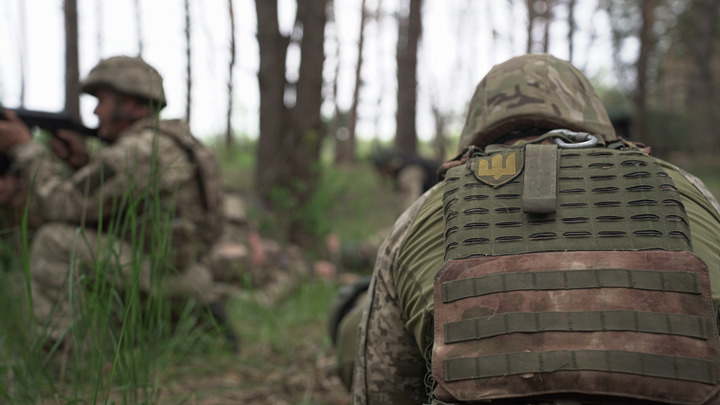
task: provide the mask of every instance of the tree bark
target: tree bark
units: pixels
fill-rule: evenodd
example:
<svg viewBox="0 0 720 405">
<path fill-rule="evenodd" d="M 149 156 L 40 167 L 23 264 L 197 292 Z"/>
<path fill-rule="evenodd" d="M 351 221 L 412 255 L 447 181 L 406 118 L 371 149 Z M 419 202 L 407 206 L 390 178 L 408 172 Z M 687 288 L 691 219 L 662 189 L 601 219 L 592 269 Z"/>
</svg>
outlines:
<svg viewBox="0 0 720 405">
<path fill-rule="evenodd" d="M 631 130 L 631 138 L 641 143 L 645 142 L 645 129 L 647 110 L 647 86 L 648 60 L 654 46 L 654 36 L 652 31 L 654 20 L 655 0 L 644 0 L 641 4 L 642 24 L 640 34 L 640 52 L 636 63 L 637 79 L 637 85 L 634 98 L 635 112 Z"/>
<path fill-rule="evenodd" d="M 258 79 L 260 95 L 260 114 L 258 148 L 255 174 L 256 178 L 256 187 L 259 197 L 268 204 L 270 197 L 270 193 L 274 179 L 279 176 L 276 172 L 281 160 L 277 158 L 276 149 L 283 144 L 283 135 L 287 132 L 288 122 L 288 112 L 284 104 L 285 72 L 285 61 L 287 46 L 289 42 L 288 38 L 279 34 L 277 0 L 256 0 L 257 24 L 257 30 L 260 58 L 258 73 Z"/>
<path fill-rule="evenodd" d="M 228 0 L 230 24 L 230 60 L 228 70 L 228 81 L 227 85 L 228 93 L 228 105 L 226 117 L 226 147 L 231 148 L 234 143 L 232 124 L 233 100 L 233 75 L 236 59 L 235 28 L 235 19 L 233 5 L 233 0 Z"/>
<path fill-rule="evenodd" d="M 184 0 L 185 20 L 185 29 L 186 51 L 186 104 L 185 119 L 189 124 L 191 120 L 192 94 L 192 80 L 191 35 L 190 0 Z"/>
<path fill-rule="evenodd" d="M 692 55 L 697 72 L 697 77 L 689 82 L 690 87 L 688 95 L 690 109 L 696 114 L 693 118 L 696 123 L 696 136 L 693 143 L 696 151 L 709 147 L 716 147 L 718 143 L 716 137 L 709 137 L 705 134 L 709 134 L 720 124 L 720 120 L 716 117 L 717 111 L 714 78 L 712 67 L 712 61 L 714 53 L 714 45 L 716 38 L 716 28 L 718 17 L 719 0 L 696 0 L 695 3 L 697 20 L 695 26 L 694 39 L 690 45 Z"/>
<path fill-rule="evenodd" d="M 72 116 L 76 120 L 80 121 L 79 94 L 79 66 L 78 43 L 78 31 L 77 4 L 76 0 L 64 0 L 65 37 L 66 48 L 65 63 L 65 112 Z"/>
<path fill-rule="evenodd" d="M 526 4 L 528 13 L 527 42 L 526 52 L 529 53 L 536 52 L 535 45 L 539 42 L 541 51 L 545 53 L 549 52 L 549 29 L 552 13 L 552 0 L 526 0 Z M 539 41 L 535 37 L 535 28 L 538 23 L 542 23 L 543 34 Z"/>
<path fill-rule="evenodd" d="M 25 58 L 27 48 L 26 9 L 25 0 L 18 0 L 20 35 L 20 45 L 18 51 L 18 57 L 20 65 L 20 96 L 19 94 L 21 108 L 25 106 L 26 73 Z"/>
<path fill-rule="evenodd" d="M 421 14 L 422 0 L 409 0 L 409 12 L 407 16 L 399 15 L 399 27 L 397 51 L 397 78 L 398 82 L 397 103 L 397 132 L 395 145 L 399 150 L 410 153 L 416 153 L 417 149 L 416 118 L 417 86 L 417 56 L 418 46 L 422 31 L 422 19 Z"/>
<path fill-rule="evenodd" d="M 432 103 L 431 108 L 432 113 L 435 123 L 435 136 L 433 140 L 436 161 L 444 162 L 446 158 L 446 134 L 447 124 L 450 117 L 447 113 L 443 113 L 440 108 L 436 103 Z"/>
<path fill-rule="evenodd" d="M 568 35 L 567 39 L 568 43 L 568 60 L 571 64 L 573 63 L 574 43 L 574 35 L 576 26 L 575 23 L 575 12 L 576 0 L 568 0 Z"/>
<path fill-rule="evenodd" d="M 359 96 L 362 86 L 362 80 L 361 76 L 363 61 L 364 35 L 365 27 L 368 16 L 366 8 L 366 0 L 361 0 L 361 19 L 358 43 L 358 56 L 355 73 L 355 84 L 351 107 L 348 114 L 348 120 L 347 127 L 348 131 L 346 140 L 341 140 L 336 138 L 336 163 L 341 164 L 352 164 L 355 160 L 356 135 L 357 119 L 357 112 L 359 101 Z"/>
<path fill-rule="evenodd" d="M 258 74 L 261 100 L 260 113 L 260 133 L 256 171 L 256 186 L 260 199 L 271 209 L 279 210 L 278 214 L 289 217 L 288 239 L 304 247 L 312 240 L 308 237 L 312 232 L 301 213 L 313 196 L 319 174 L 318 162 L 323 132 L 320 110 L 322 99 L 322 70 L 324 59 L 324 37 L 326 17 L 326 0 L 310 0 L 298 2 L 297 20 L 302 32 L 300 43 L 301 59 L 298 78 L 295 105 L 289 108 L 284 104 L 284 93 L 286 84 L 285 71 L 285 59 L 289 39 L 281 35 L 278 28 L 276 0 L 256 0 L 258 28 L 258 39 L 260 47 L 260 66 Z M 273 198 L 273 194 L 278 191 L 283 199 Z"/>
<path fill-rule="evenodd" d="M 144 51 L 144 47 L 142 29 L 141 7 L 140 6 L 139 0 L 134 0 L 135 8 L 136 30 L 137 39 L 138 43 L 138 55 L 141 57 Z"/>
</svg>

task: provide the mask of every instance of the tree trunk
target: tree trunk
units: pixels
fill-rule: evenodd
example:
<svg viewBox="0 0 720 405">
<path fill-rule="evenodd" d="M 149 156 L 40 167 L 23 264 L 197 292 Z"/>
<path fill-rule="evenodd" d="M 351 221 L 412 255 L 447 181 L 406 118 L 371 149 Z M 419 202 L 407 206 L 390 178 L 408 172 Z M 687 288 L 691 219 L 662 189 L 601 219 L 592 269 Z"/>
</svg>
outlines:
<svg viewBox="0 0 720 405">
<path fill-rule="evenodd" d="M 422 0 L 409 0 L 409 14 L 405 15 L 399 15 L 399 27 L 397 51 L 397 78 L 398 82 L 397 103 L 397 125 L 396 146 L 399 150 L 410 153 L 416 153 L 417 149 L 416 120 L 417 80 L 417 56 L 418 46 L 422 31 L 422 23 L 421 14 Z"/>
<path fill-rule="evenodd" d="M 65 112 L 69 114 L 76 120 L 80 120 L 79 95 L 79 66 L 78 43 L 78 33 L 77 4 L 76 0 L 64 0 L 64 7 L 65 31 L 66 54 L 65 61 Z"/>
<path fill-rule="evenodd" d="M 694 113 L 693 119 L 696 123 L 695 138 L 693 144 L 695 150 L 711 147 L 716 147 L 718 143 L 716 137 L 709 137 L 705 134 L 713 133 L 713 128 L 717 128 L 720 123 L 717 117 L 717 108 L 715 104 L 715 89 L 712 62 L 718 15 L 719 0 L 697 0 L 695 3 L 697 20 L 695 26 L 694 39 L 690 44 L 694 65 L 698 71 L 696 79 L 688 81 L 690 88 L 688 93 L 689 107 Z"/>
<path fill-rule="evenodd" d="M 357 112 L 359 100 L 359 96 L 362 85 L 362 80 L 361 76 L 363 60 L 364 34 L 366 22 L 368 16 L 366 8 L 366 0 L 361 0 L 361 19 L 358 43 L 358 57 L 356 65 L 355 78 L 355 84 L 351 107 L 348 116 L 348 122 L 347 127 L 348 131 L 346 140 L 336 139 L 336 163 L 343 164 L 352 164 L 355 160 L 356 133 L 357 119 Z"/>
<path fill-rule="evenodd" d="M 435 123 L 435 136 L 433 141 L 436 161 L 444 162 L 446 158 L 446 130 L 449 117 L 448 114 L 442 112 L 437 103 L 432 103 L 431 109 Z"/>
<path fill-rule="evenodd" d="M 258 73 L 258 79 L 260 95 L 260 114 L 258 148 L 255 176 L 258 195 L 264 202 L 269 203 L 271 189 L 275 178 L 279 177 L 280 161 L 277 151 L 283 144 L 283 137 L 288 129 L 288 112 L 284 104 L 285 74 L 285 61 L 287 46 L 289 42 L 288 38 L 279 34 L 277 0 L 256 0 L 257 24 L 257 30 L 260 58 Z"/>
<path fill-rule="evenodd" d="M 544 22 L 543 43 L 543 53 L 549 53 L 549 40 L 550 36 L 549 33 L 549 29 L 552 18 L 552 0 L 544 0 L 544 12 L 542 17 Z"/>
<path fill-rule="evenodd" d="M 20 33 L 20 45 L 18 49 L 18 55 L 20 66 L 20 96 L 19 94 L 21 108 L 25 106 L 26 71 L 25 60 L 26 50 L 28 49 L 27 44 L 26 13 L 26 0 L 18 0 L 19 19 Z"/>
<path fill-rule="evenodd" d="M 270 208 L 289 219 L 288 240 L 306 247 L 311 240 L 308 236 L 312 231 L 302 213 L 313 195 L 319 173 L 317 165 L 323 133 L 320 112 L 322 97 L 322 69 L 324 60 L 325 0 L 302 1 L 298 3 L 297 19 L 302 28 L 302 37 L 300 41 L 300 53 L 301 59 L 298 78 L 295 105 L 291 108 L 286 107 L 284 102 L 285 78 L 285 58 L 289 41 L 279 33 L 277 18 L 277 0 L 256 0 L 260 57 L 259 80 L 261 101 L 260 112 L 260 133 L 256 171 L 256 187 L 260 198 Z"/>
<path fill-rule="evenodd" d="M 320 149 L 324 133 L 321 116 L 322 93 L 326 12 L 326 0 L 298 1 L 298 19 L 303 28 L 301 48 L 301 61 L 297 86 L 297 101 L 293 111 L 293 129 L 291 135 L 294 142 L 292 149 L 288 150 L 288 156 L 293 163 L 286 177 L 293 180 L 288 185 L 297 199 L 299 206 L 304 208 L 314 194 L 319 174 L 319 165 Z M 291 241 L 303 246 L 308 246 L 311 242 L 310 237 L 312 230 L 306 227 L 302 217 L 291 222 L 289 237 Z"/>
<path fill-rule="evenodd" d="M 568 0 L 568 35 L 567 39 L 568 43 L 568 60 L 572 65 L 573 61 L 574 45 L 575 21 L 575 12 L 576 0 Z"/>
<path fill-rule="evenodd" d="M 647 102 L 647 83 L 648 63 L 649 55 L 652 51 L 654 42 L 654 38 L 652 30 L 654 21 L 655 0 L 646 0 L 641 3 L 642 24 L 640 35 L 640 52 L 636 63 L 637 77 L 637 85 L 635 93 L 635 115 L 632 123 L 631 136 L 634 140 L 641 143 L 645 142 L 645 125 L 647 112 L 646 100 Z"/>
<path fill-rule="evenodd" d="M 527 36 L 526 53 L 531 53 L 533 48 L 533 38 L 534 24 L 536 20 L 536 13 L 534 7 L 535 0 L 526 0 L 526 4 L 528 13 L 527 30 Z"/>
<path fill-rule="evenodd" d="M 95 5 L 95 20 L 97 28 L 96 43 L 96 47 L 97 57 L 100 58 L 102 57 L 102 49 L 104 41 L 103 32 L 104 23 L 102 2 L 97 1 Z"/>
<path fill-rule="evenodd" d="M 335 65 L 332 84 L 332 98 L 334 105 L 334 111 L 328 132 L 331 136 L 334 142 L 335 150 L 334 160 L 336 164 L 341 163 L 342 159 L 343 151 L 341 150 L 344 139 L 340 132 L 341 124 L 341 118 L 343 114 L 340 109 L 338 102 L 338 81 L 341 64 L 340 42 L 338 34 L 338 27 L 335 16 L 335 0 L 328 0 L 327 18 L 328 18 L 327 24 L 331 25 L 335 28 L 329 31 L 333 34 L 332 40 L 335 44 L 333 57 L 335 61 Z"/>
<path fill-rule="evenodd" d="M 551 0 L 526 0 L 526 4 L 528 13 L 527 42 L 526 53 L 537 52 L 535 44 L 539 44 L 539 50 L 546 53 L 549 51 L 549 29 L 551 18 L 551 14 L 552 4 Z M 542 23 L 543 35 L 539 40 L 535 38 L 535 28 L 539 26 L 538 23 Z"/>
<path fill-rule="evenodd" d="M 189 125 L 191 118 L 192 96 L 192 73 L 191 42 L 191 27 L 190 4 L 190 0 L 184 0 L 185 20 L 185 29 L 186 51 L 186 105 L 185 118 Z"/>
<path fill-rule="evenodd" d="M 138 43 L 138 56 L 142 56 L 144 49 L 142 29 L 141 7 L 140 6 L 139 0 L 134 0 L 135 8 L 136 30 L 137 39 Z"/>
<path fill-rule="evenodd" d="M 228 0 L 230 24 L 230 60 L 228 70 L 229 77 L 227 86 L 228 90 L 228 106 L 226 118 L 227 123 L 226 132 L 226 145 L 229 149 L 233 146 L 234 142 L 232 126 L 233 98 L 233 73 L 236 60 L 235 28 L 235 21 L 233 5 L 233 0 Z"/>
</svg>

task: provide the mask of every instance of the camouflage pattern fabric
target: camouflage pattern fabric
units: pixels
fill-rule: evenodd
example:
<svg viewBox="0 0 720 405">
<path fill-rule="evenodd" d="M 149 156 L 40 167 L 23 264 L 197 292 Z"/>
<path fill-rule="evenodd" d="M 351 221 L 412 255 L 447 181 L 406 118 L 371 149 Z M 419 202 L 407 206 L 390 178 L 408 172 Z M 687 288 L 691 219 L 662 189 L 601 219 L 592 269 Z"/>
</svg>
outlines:
<svg viewBox="0 0 720 405">
<path fill-rule="evenodd" d="M 157 103 L 158 110 L 164 108 L 167 103 L 163 87 L 163 79 L 157 70 L 148 64 L 141 57 L 115 56 L 101 61 L 90 71 L 88 75 L 80 84 L 82 92 L 95 95 L 99 88 L 106 87 L 120 93 L 139 97 Z"/>
<path fill-rule="evenodd" d="M 590 83 L 579 70 L 568 63 L 548 55 L 526 55 L 511 59 L 492 68 L 478 85 L 471 101 L 465 125 L 462 132 L 460 142 L 460 150 L 470 145 L 475 145 L 481 148 L 488 145 L 497 138 L 512 131 L 527 128 L 543 128 L 550 129 L 561 128 L 601 135 L 604 142 L 616 139 L 614 129 L 605 109 Z"/>
<path fill-rule="evenodd" d="M 77 268 L 71 269 L 77 277 L 99 260 L 110 260 L 118 272 L 115 278 L 117 288 L 124 288 L 131 267 L 141 268 L 140 287 L 143 292 L 154 294 L 159 291 L 149 284 L 154 277 L 150 271 L 164 271 L 162 294 L 168 296 L 193 297 L 205 304 L 232 293 L 231 289 L 213 282 L 210 270 L 202 263 L 209 244 L 199 231 L 206 226 L 206 212 L 196 169 L 191 157 L 167 131 L 176 131 L 175 137 L 191 137 L 187 126 L 178 122 L 161 122 L 148 118 L 137 122 L 123 133 L 116 143 L 102 149 L 92 157 L 90 163 L 66 177 L 65 168 L 36 141 L 19 146 L 11 152 L 27 182 L 32 185 L 29 196 L 29 216 L 43 222 L 31 244 L 31 271 L 36 317 L 41 324 L 52 319 L 61 327 L 53 330 L 52 337 L 57 338 L 64 332 L 62 328 L 72 322 L 72 312 L 50 312 L 52 303 L 60 291 L 67 291 L 67 283 L 74 279 L 68 273 L 73 254 Z M 169 254 L 161 267 L 150 269 L 151 236 L 158 233 L 173 236 Z M 135 229 L 146 229 L 146 235 L 134 231 L 120 231 L 132 208 L 136 220 Z M 140 247 L 141 255 L 133 256 L 132 240 L 146 241 Z M 67 302 L 60 302 L 60 308 L 70 308 Z M 108 234 L 95 231 L 116 229 Z M 153 208 L 162 211 L 153 215 Z M 164 223 L 166 228 L 157 228 Z"/>
<path fill-rule="evenodd" d="M 421 404 L 427 397 L 424 380 L 427 372 L 424 358 L 415 343 L 414 337 L 404 326 L 407 319 L 400 305 L 398 292 L 395 287 L 394 276 L 394 260 L 414 218 L 432 190 L 439 190 L 441 186 L 436 186 L 407 209 L 396 222 L 390 234 L 379 249 L 374 271 L 358 332 L 358 342 L 353 373 L 352 396 L 353 404 Z"/>
<path fill-rule="evenodd" d="M 430 402 L 429 396 L 434 386 L 428 368 L 433 328 L 433 279 L 444 262 L 442 187 L 436 185 L 407 209 L 399 219 L 378 252 L 372 280 L 358 331 L 358 341 L 353 377 L 352 404 L 417 404 Z M 546 55 L 526 55 L 496 66 L 479 85 L 471 103 L 461 142 L 460 149 L 473 145 L 484 147 L 503 135 L 538 126 L 545 129 L 564 128 L 598 134 L 606 141 L 614 139 L 615 135 L 607 115 L 587 80 L 569 64 Z M 717 306 L 720 301 L 720 216 L 701 181 L 689 179 L 673 166 L 658 160 L 675 184 L 687 213 L 694 251 L 708 266 L 713 300 Z"/>
</svg>

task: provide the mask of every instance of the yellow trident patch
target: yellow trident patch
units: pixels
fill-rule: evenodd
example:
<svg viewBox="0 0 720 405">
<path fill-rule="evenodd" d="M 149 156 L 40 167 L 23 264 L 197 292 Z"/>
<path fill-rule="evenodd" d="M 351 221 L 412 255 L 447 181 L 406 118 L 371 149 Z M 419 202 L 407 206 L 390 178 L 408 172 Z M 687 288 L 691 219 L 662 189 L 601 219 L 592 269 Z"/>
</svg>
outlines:
<svg viewBox="0 0 720 405">
<path fill-rule="evenodd" d="M 484 183 L 494 187 L 502 185 L 512 180 L 519 175 L 524 166 L 524 155 L 521 150 L 510 150 L 497 153 L 490 156 L 477 157 L 471 160 L 471 169 L 476 178 Z"/>
</svg>

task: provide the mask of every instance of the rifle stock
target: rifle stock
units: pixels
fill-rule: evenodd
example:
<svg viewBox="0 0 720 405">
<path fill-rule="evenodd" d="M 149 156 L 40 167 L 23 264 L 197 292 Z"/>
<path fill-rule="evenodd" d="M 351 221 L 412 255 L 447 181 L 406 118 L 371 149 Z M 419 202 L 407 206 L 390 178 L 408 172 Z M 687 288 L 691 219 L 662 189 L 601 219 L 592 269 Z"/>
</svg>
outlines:
<svg viewBox="0 0 720 405">
<path fill-rule="evenodd" d="M 50 112 L 21 109 L 7 109 L 16 113 L 21 120 L 30 128 L 40 128 L 49 131 L 54 137 L 58 129 L 65 129 L 70 130 L 85 136 L 93 137 L 97 137 L 98 133 L 96 128 L 89 128 L 73 119 L 70 115 L 64 112 Z M 0 153 L 0 175 L 4 175 L 10 168 L 12 163 L 9 157 L 5 153 Z M 3 111 L 4 109 L 0 104 L 0 120 L 5 120 Z"/>
</svg>

